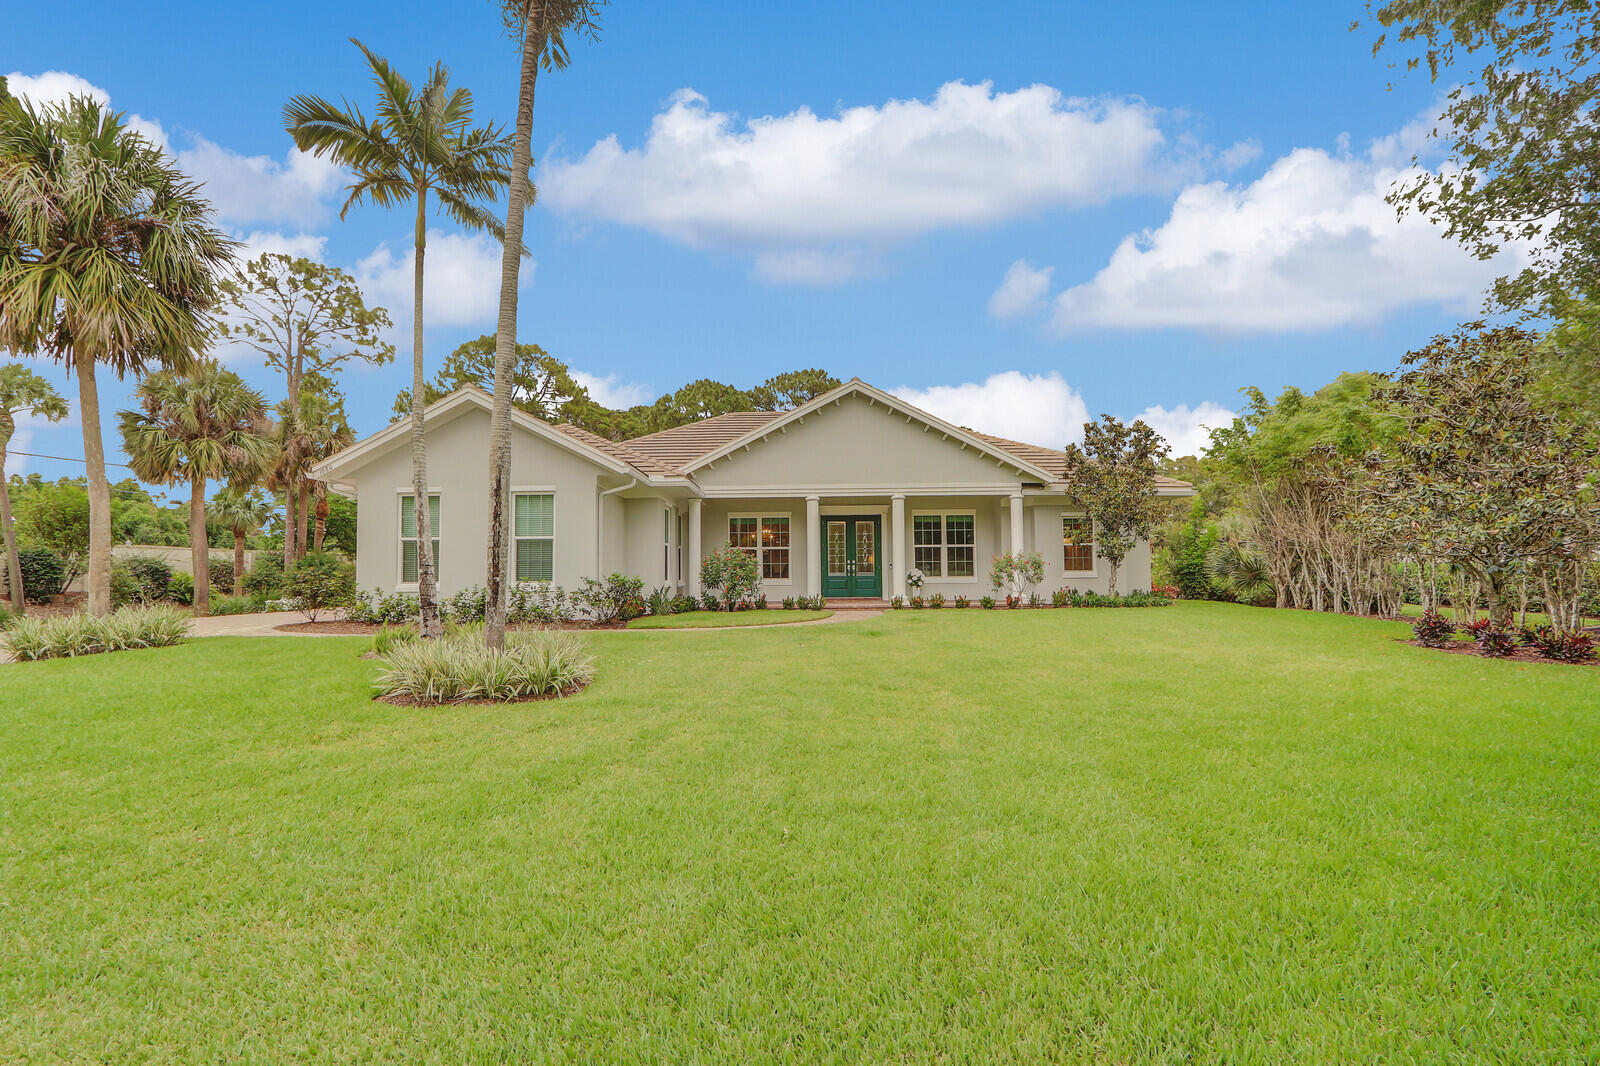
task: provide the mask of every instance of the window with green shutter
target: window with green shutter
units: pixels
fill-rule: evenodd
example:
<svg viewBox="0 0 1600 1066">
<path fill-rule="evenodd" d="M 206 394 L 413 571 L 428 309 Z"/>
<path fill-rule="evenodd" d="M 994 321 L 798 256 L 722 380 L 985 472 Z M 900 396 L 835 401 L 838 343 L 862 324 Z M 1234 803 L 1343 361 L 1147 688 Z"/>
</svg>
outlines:
<svg viewBox="0 0 1600 1066">
<path fill-rule="evenodd" d="M 516 555 L 516 581 L 549 582 L 553 580 L 553 541 L 554 531 L 553 508 L 554 494 L 516 494 L 514 502 L 514 532 Z"/>
<path fill-rule="evenodd" d="M 400 535 L 402 559 L 401 583 L 414 584 L 418 581 L 418 555 L 414 495 L 407 494 L 400 497 Z M 431 547 L 435 574 L 438 574 L 440 551 L 440 496 L 432 495 L 428 498 Z"/>
</svg>

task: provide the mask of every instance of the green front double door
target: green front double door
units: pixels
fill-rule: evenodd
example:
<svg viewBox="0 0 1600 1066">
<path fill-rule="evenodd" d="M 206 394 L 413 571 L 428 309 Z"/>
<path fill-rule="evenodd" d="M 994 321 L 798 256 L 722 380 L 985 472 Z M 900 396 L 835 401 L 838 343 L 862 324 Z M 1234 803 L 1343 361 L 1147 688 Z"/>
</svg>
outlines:
<svg viewBox="0 0 1600 1066">
<path fill-rule="evenodd" d="M 822 588 L 824 596 L 832 598 L 883 598 L 883 580 L 880 554 L 881 534 L 881 519 L 876 516 L 845 517 L 841 516 L 825 516 L 823 520 L 822 571 Z"/>
</svg>

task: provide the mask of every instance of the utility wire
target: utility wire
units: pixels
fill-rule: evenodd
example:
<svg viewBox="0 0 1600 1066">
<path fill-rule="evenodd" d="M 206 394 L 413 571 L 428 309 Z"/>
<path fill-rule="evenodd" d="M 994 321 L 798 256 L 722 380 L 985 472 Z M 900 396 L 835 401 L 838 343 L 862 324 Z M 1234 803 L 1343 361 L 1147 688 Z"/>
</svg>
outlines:
<svg viewBox="0 0 1600 1066">
<path fill-rule="evenodd" d="M 18 455 L 62 461 L 82 463 L 88 464 L 85 458 L 57 456 L 11 449 L 7 449 L 7 455 Z M 128 469 L 133 469 L 129 464 L 113 462 L 108 461 L 106 465 L 118 466 Z"/>
</svg>

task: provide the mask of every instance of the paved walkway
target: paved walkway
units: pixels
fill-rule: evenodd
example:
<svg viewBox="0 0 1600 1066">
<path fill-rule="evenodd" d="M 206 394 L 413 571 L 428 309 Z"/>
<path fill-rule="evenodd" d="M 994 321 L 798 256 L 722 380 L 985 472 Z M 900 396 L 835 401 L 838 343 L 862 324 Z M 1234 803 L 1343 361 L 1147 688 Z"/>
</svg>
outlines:
<svg viewBox="0 0 1600 1066">
<path fill-rule="evenodd" d="M 193 619 L 192 635 L 198 637 L 231 636 L 316 637 L 358 635 L 276 628 L 304 620 L 295 612 L 278 612 L 205 617 Z M 634 630 L 600 630 L 594 632 L 664 632 L 677 633 L 700 632 L 726 632 L 736 630 L 759 630 L 777 627 L 792 628 L 833 624 L 876 617 L 883 612 L 877 609 L 837 610 L 829 617 L 799 622 L 773 623 L 769 625 L 724 626 Z"/>
</svg>

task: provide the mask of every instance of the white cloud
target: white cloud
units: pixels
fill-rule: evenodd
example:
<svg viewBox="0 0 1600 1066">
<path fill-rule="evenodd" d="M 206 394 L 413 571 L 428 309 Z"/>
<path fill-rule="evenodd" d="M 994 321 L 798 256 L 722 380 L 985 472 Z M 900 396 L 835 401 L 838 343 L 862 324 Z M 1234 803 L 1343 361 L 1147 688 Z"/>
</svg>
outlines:
<svg viewBox="0 0 1600 1066">
<path fill-rule="evenodd" d="M 656 394 L 647 385 L 636 382 L 624 382 L 614 373 L 602 377 L 572 368 L 570 372 L 574 381 L 586 389 L 593 400 L 603 406 L 616 409 L 624 409 L 652 401 Z"/>
<path fill-rule="evenodd" d="M 760 252 L 756 257 L 754 267 L 757 277 L 770 282 L 826 286 L 877 273 L 878 267 L 875 256 L 859 247 L 833 250 L 817 249 L 786 249 Z"/>
<path fill-rule="evenodd" d="M 219 216 L 232 223 L 281 222 L 304 225 L 319 221 L 325 213 L 325 200 L 346 183 L 345 171 L 330 161 L 290 148 L 281 162 L 265 155 L 243 156 L 195 134 L 191 145 L 175 153 L 179 168 L 203 185 L 201 193 L 211 201 Z"/>
<path fill-rule="evenodd" d="M 949 82 L 929 98 L 847 108 L 828 118 L 803 107 L 784 115 L 741 120 L 732 113 L 712 110 L 705 96 L 682 89 L 654 119 L 643 147 L 626 149 L 613 134 L 576 159 L 547 159 L 541 184 L 541 203 L 567 212 L 642 227 L 689 245 L 763 251 L 762 274 L 775 280 L 830 281 L 840 268 L 838 242 L 864 247 L 863 256 L 885 243 L 944 227 L 988 224 L 1059 206 L 1085 206 L 1123 195 L 1171 187 L 1185 169 L 1170 157 L 1160 111 L 1136 100 L 1070 98 L 1045 84 L 999 93 L 988 83 Z"/>
<path fill-rule="evenodd" d="M 35 108 L 48 104 L 62 104 L 71 96 L 87 96 L 108 107 L 111 97 L 107 91 L 72 73 L 61 71 L 49 71 L 33 76 L 14 71 L 6 75 L 8 91 L 18 97 L 27 99 Z M 170 146 L 167 136 L 159 122 L 130 113 L 126 120 L 129 126 L 149 139 L 152 143 L 165 150 Z"/>
<path fill-rule="evenodd" d="M 28 428 L 19 426 L 7 445 L 7 452 L 2 476 L 22 475 L 27 472 L 30 457 L 18 453 L 30 450 L 34 432 Z"/>
<path fill-rule="evenodd" d="M 501 245 L 486 234 L 445 233 L 429 237 L 424 265 L 425 275 L 424 326 L 457 326 L 478 324 L 494 318 L 498 309 L 500 281 Z M 413 254 L 409 248 L 397 255 L 385 242 L 357 263 L 353 271 L 369 305 L 386 306 L 397 329 L 409 337 L 413 296 Z M 524 262 L 521 273 L 521 286 L 530 284 L 535 264 Z"/>
<path fill-rule="evenodd" d="M 1400 220 L 1384 198 L 1396 180 L 1412 172 L 1391 163 L 1393 156 L 1418 140 L 1412 127 L 1374 144 L 1365 157 L 1302 147 L 1277 160 L 1258 180 L 1241 187 L 1218 182 L 1190 186 L 1181 192 L 1163 226 L 1125 238 L 1094 278 L 1056 296 L 1051 323 L 1060 334 L 1095 328 L 1190 327 L 1234 331 L 1305 330 L 1374 322 L 1402 308 L 1430 303 L 1468 312 L 1493 278 L 1507 271 L 1513 251 L 1496 261 L 1481 262 L 1442 235 L 1442 230 L 1413 213 Z"/>
<path fill-rule="evenodd" d="M 1180 404 L 1170 410 L 1158 404 L 1148 407 L 1136 416 L 1167 439 L 1173 456 L 1199 455 L 1210 443 L 1209 429 L 1225 427 L 1231 424 L 1236 413 L 1209 400 L 1193 407 L 1187 404 Z"/>
<path fill-rule="evenodd" d="M 233 238 L 242 244 L 236 256 L 242 262 L 247 262 L 266 254 L 278 254 L 315 259 L 321 259 L 328 237 L 321 235 L 303 233 L 289 234 L 273 231 L 252 231 L 248 233 L 234 233 Z"/>
<path fill-rule="evenodd" d="M 1006 438 L 1058 449 L 1067 443 L 1081 440 L 1083 424 L 1088 420 L 1088 409 L 1081 395 L 1056 372 L 1035 376 L 1013 370 L 991 375 L 981 383 L 965 383 L 953 386 L 934 386 L 923 389 L 904 387 L 891 390 L 896 396 L 951 423 Z"/>
<path fill-rule="evenodd" d="M 995 318 L 1004 320 L 1034 315 L 1043 309 L 1048 296 L 1053 268 L 1036 269 L 1024 259 L 1018 259 L 1011 266 L 989 301 L 989 313 Z"/>
</svg>

